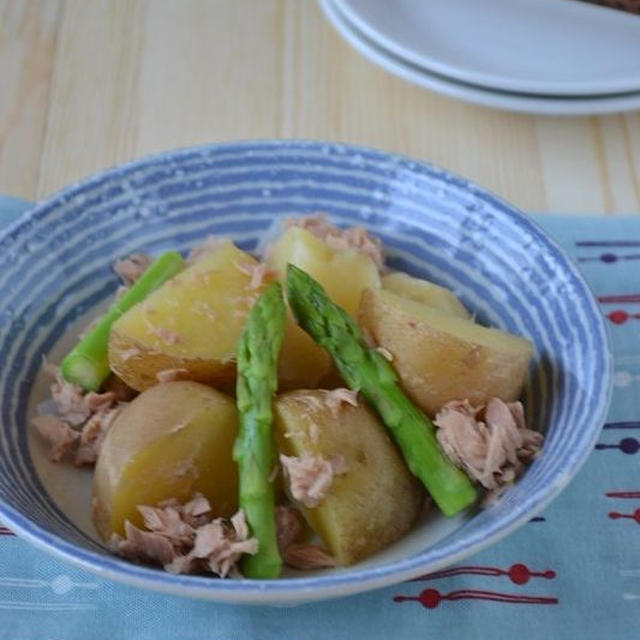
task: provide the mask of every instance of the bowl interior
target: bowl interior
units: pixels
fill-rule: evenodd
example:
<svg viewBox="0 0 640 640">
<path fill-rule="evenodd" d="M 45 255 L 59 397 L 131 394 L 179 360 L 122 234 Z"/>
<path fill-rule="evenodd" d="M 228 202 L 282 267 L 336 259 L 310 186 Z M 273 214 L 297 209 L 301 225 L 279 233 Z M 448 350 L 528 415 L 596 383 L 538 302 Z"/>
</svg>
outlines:
<svg viewBox="0 0 640 640">
<path fill-rule="evenodd" d="M 111 170 L 68 188 L 40 205 L 0 237 L 0 289 L 4 302 L 0 315 L 0 423 L 0 516 L 35 543 L 101 574 L 162 590 L 236 602 L 315 599 L 373 588 L 446 565 L 484 546 L 527 520 L 564 486 L 590 451 L 608 403 L 611 371 L 607 334 L 590 292 L 567 258 L 533 223 L 491 194 L 441 170 L 371 150 L 319 143 L 267 142 L 212 146 L 160 155 Z M 382 239 L 389 252 L 389 264 L 453 289 L 480 321 L 529 337 L 535 344 L 535 355 L 524 397 L 530 424 L 546 433 L 544 453 L 494 507 L 448 520 L 430 513 L 409 536 L 367 561 L 349 569 L 290 575 L 274 582 L 228 581 L 173 575 L 128 564 L 103 552 L 89 520 L 90 473 L 48 462 L 42 442 L 27 425 L 48 387 L 39 372 L 43 354 L 58 362 L 82 326 L 105 305 L 118 286 L 109 266 L 115 258 L 139 250 L 155 253 L 167 248 L 188 249 L 210 234 L 229 236 L 242 248 L 253 249 L 277 219 L 325 210 L 340 225 L 363 225 Z"/>
</svg>

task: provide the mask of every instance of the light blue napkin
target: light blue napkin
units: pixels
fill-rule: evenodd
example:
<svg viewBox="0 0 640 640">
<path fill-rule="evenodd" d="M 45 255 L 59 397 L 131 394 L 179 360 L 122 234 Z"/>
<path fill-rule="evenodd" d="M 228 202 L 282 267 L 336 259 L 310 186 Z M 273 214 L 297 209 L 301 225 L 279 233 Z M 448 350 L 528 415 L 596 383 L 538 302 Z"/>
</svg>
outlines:
<svg viewBox="0 0 640 640">
<path fill-rule="evenodd" d="M 625 294 L 640 294 L 640 217 L 605 219 L 546 215 L 535 217 L 578 263 L 601 303 L 611 328 L 616 358 L 616 386 L 610 415 L 596 450 L 567 490 L 540 516 L 503 541 L 428 580 L 406 583 L 359 596 L 287 609 L 220 605 L 149 593 L 104 580 L 55 559 L 0 528 L 0 589 L 0 638 L 15 640 L 247 640 L 350 640 L 354 638 L 408 640 L 428 637 L 443 640 L 574 640 L 632 640 L 640 636 L 640 455 L 636 455 L 640 438 L 640 305 L 616 297 Z M 0 224 L 13 218 L 22 207 L 15 199 L 0 199 Z"/>
<path fill-rule="evenodd" d="M 9 224 L 17 218 L 20 214 L 31 206 L 31 204 L 21 199 L 10 196 L 6 196 L 0 195 L 0 228 L 1 228 Z"/>
</svg>

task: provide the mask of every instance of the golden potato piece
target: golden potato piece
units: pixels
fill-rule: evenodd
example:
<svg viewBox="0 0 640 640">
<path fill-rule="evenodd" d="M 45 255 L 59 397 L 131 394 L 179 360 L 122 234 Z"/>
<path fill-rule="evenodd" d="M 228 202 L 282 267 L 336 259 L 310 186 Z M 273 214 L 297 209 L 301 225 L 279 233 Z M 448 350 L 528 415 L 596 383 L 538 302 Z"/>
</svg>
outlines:
<svg viewBox="0 0 640 640">
<path fill-rule="evenodd" d="M 472 404 L 483 403 L 493 396 L 512 402 L 520 396 L 532 354 L 532 345 L 528 340 L 497 329 L 485 327 L 384 290 L 367 290 L 363 295 L 359 316 L 360 326 L 375 344 L 387 350 L 392 357 L 392 363 L 406 392 L 428 415 L 433 416 L 443 404 L 454 399 L 469 399 Z"/>
<path fill-rule="evenodd" d="M 314 455 L 329 460 L 335 456 L 343 456 L 346 463 L 346 473 L 335 476 L 326 496 L 317 507 L 311 508 L 299 505 L 305 517 L 340 566 L 350 565 L 378 551 L 403 536 L 413 524 L 424 502 L 425 493 L 418 482 L 407 470 L 401 456 L 387 434 L 386 430 L 372 411 L 363 404 L 356 407 L 343 404 L 333 408 L 327 404 L 328 392 L 322 390 L 293 391 L 278 397 L 275 403 L 275 431 L 280 453 L 292 456 Z"/>
<path fill-rule="evenodd" d="M 256 260 L 227 241 L 147 296 L 146 300 L 132 308 L 114 323 L 111 330 L 109 344 L 109 360 L 111 369 L 130 387 L 141 391 L 157 383 L 157 373 L 173 369 L 177 379 L 196 380 L 225 390 L 233 388 L 235 373 L 235 346 L 251 306 L 263 289 L 267 279 L 252 281 L 252 273 L 259 266 Z"/>
<path fill-rule="evenodd" d="M 402 296 L 433 307 L 462 318 L 470 318 L 470 314 L 451 291 L 429 281 L 412 277 L 402 272 L 397 272 L 382 277 L 382 288 Z"/>
<path fill-rule="evenodd" d="M 305 270 L 320 282 L 335 301 L 353 315 L 357 311 L 362 291 L 365 287 L 380 287 L 380 280 L 376 266 L 370 258 L 355 250 L 335 251 L 308 231 L 299 227 L 294 227 L 287 230 L 272 247 L 266 263 L 284 283 L 287 263 L 291 263 Z M 330 372 L 331 362 L 329 355 L 298 327 L 290 316 L 287 326 L 279 362 L 278 377 L 281 391 L 317 387 Z"/>
<path fill-rule="evenodd" d="M 269 265 L 278 275 L 279 279 L 284 279 L 287 264 L 291 263 L 307 272 L 323 286 L 332 299 L 354 317 L 357 312 L 362 292 L 366 287 L 375 288 L 381 286 L 377 268 L 372 259 L 355 249 L 336 251 L 332 249 L 307 230 L 299 227 L 292 227 L 286 231 L 273 246 L 267 261 Z"/>
<path fill-rule="evenodd" d="M 289 312 L 285 328 L 283 343 L 279 357 L 278 368 L 279 391 L 287 391 L 302 388 L 316 388 L 330 369 L 331 363 L 330 357 L 326 351 L 315 343 L 312 338 L 299 327 Z"/>
<path fill-rule="evenodd" d="M 318 386 L 322 389 L 330 390 L 340 388 L 344 388 L 347 386 L 344 380 L 340 374 L 334 362 L 332 362 L 328 372 L 321 380 Z"/>
<path fill-rule="evenodd" d="M 232 450 L 238 430 L 236 404 L 225 395 L 199 383 L 179 381 L 157 385 L 144 392 L 123 409 L 106 435 L 96 464 L 93 485 L 92 515 L 97 531 L 106 541 L 114 532 L 123 535 L 125 519 L 140 527 L 142 520 L 136 505 L 155 505 L 171 497 L 185 502 L 197 491 L 208 497 L 215 516 L 231 516 L 237 508 L 237 468 L 232 459 Z"/>
</svg>

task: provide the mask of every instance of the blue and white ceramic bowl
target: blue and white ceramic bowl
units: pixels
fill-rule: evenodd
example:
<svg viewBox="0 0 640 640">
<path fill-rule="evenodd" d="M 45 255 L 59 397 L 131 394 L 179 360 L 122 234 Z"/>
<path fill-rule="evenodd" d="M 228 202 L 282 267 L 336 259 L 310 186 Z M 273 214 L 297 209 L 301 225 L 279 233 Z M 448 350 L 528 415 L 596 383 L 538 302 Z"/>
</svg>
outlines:
<svg viewBox="0 0 640 640">
<path fill-rule="evenodd" d="M 217 145 L 163 154 L 112 169 L 67 188 L 31 210 L 0 236 L 0 498 L 0 520 L 34 544 L 100 575 L 150 589 L 220 601 L 243 603 L 290 603 L 340 596 L 398 582 L 452 563 L 499 540 L 543 508 L 569 482 L 591 450 L 604 418 L 610 396 L 611 364 L 607 335 L 598 308 L 581 276 L 560 249 L 525 215 L 481 188 L 434 167 L 374 150 L 314 142 L 272 141 Z M 41 441 L 28 427 L 29 417 L 45 396 L 45 382 L 38 376 L 43 353 L 58 360 L 87 318 L 103 306 L 117 287 L 110 266 L 114 258 L 139 250 L 155 253 L 168 248 L 188 249 L 209 234 L 229 235 L 244 248 L 252 248 L 275 219 L 325 210 L 338 225 L 365 225 L 389 247 L 391 264 L 454 289 L 479 320 L 529 337 L 535 343 L 535 360 L 525 398 L 531 424 L 546 432 L 544 453 L 494 507 L 448 520 L 432 514 L 401 542 L 353 568 L 287 576 L 273 581 L 226 580 L 174 575 L 128 563 L 107 553 L 100 545 L 88 518 L 90 473 L 48 462 Z"/>
</svg>

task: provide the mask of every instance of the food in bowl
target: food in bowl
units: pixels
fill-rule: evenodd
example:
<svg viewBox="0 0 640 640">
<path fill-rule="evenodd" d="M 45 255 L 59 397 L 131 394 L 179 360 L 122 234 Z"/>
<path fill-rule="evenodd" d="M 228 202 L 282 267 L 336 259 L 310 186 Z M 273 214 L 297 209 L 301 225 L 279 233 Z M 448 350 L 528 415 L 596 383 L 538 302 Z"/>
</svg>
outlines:
<svg viewBox="0 0 640 640">
<path fill-rule="evenodd" d="M 520 396 L 533 350 L 527 339 L 477 324 L 451 290 L 385 268 L 381 242 L 359 228 L 340 230 L 320 215 L 291 220 L 259 260 L 224 239 L 209 239 L 186 258 L 169 251 L 153 261 L 139 254 L 114 265 L 126 286 L 108 312 L 86 334 L 57 367 L 46 365 L 54 380 L 51 389 L 57 412 L 34 418 L 35 427 L 52 444 L 51 458 L 95 465 L 92 512 L 96 530 L 115 553 L 179 573 L 210 573 L 219 577 L 277 578 L 284 564 L 301 570 L 356 564 L 404 536 L 432 501 L 447 516 L 473 505 L 483 492 L 492 498 L 516 479 L 541 449 L 542 435 L 526 427 Z"/>
</svg>

